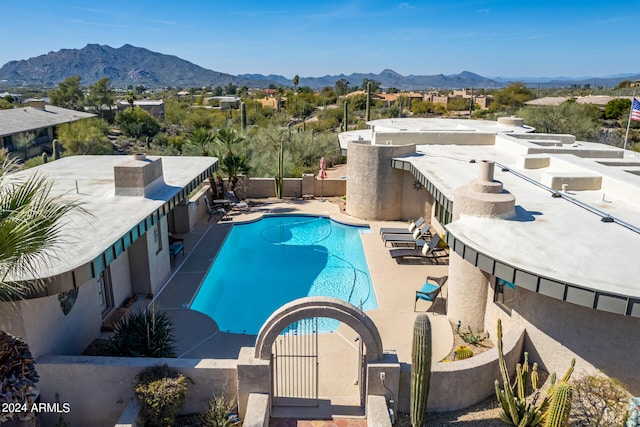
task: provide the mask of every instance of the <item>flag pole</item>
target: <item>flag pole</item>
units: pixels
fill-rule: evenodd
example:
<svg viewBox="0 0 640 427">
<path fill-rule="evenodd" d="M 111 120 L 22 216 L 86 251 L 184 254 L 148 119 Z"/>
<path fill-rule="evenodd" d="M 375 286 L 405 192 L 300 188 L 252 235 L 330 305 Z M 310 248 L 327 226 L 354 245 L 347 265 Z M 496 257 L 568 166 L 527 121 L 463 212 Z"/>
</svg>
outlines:
<svg viewBox="0 0 640 427">
<path fill-rule="evenodd" d="M 635 89 L 634 89 L 632 98 L 631 103 L 627 126 L 624 143 L 623 150 L 626 150 L 627 143 L 630 126 L 633 109 L 633 103 L 635 99 L 636 91 Z"/>
</svg>

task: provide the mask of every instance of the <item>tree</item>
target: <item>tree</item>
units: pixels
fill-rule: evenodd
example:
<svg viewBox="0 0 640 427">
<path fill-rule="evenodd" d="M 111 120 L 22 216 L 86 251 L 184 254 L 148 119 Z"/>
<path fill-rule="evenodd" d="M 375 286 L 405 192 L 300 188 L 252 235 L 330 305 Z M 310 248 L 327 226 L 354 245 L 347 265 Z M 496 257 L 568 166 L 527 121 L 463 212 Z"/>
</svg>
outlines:
<svg viewBox="0 0 640 427">
<path fill-rule="evenodd" d="M 110 79 L 106 76 L 94 84 L 89 86 L 87 96 L 85 101 L 86 105 L 95 108 L 99 117 L 105 118 L 105 108 L 108 108 L 108 111 L 111 111 L 111 107 L 115 104 L 115 91 L 110 86 Z"/>
<path fill-rule="evenodd" d="M 137 139 L 144 136 L 147 137 L 154 137 L 160 130 L 160 125 L 154 117 L 142 108 L 132 108 L 121 111 L 116 117 L 116 123 L 125 136 L 135 138 Z"/>
<path fill-rule="evenodd" d="M 518 111 L 518 116 L 523 118 L 526 124 L 535 127 L 537 132 L 546 133 L 565 133 L 575 135 L 578 140 L 592 141 L 596 138 L 599 126 L 598 119 L 600 114 L 596 106 L 585 104 L 581 104 L 567 101 L 558 106 L 547 106 L 525 107 Z"/>
<path fill-rule="evenodd" d="M 372 79 L 365 78 L 362 83 L 361 88 L 363 91 L 367 91 L 367 84 L 369 83 L 371 84 L 370 88 L 372 94 L 379 91 L 381 84 L 381 83 Z"/>
<path fill-rule="evenodd" d="M 73 155 L 113 154 L 113 147 L 108 138 L 108 125 L 104 120 L 97 118 L 92 118 L 59 125 L 58 138 L 66 153 Z"/>
<path fill-rule="evenodd" d="M 209 156 L 209 149 L 210 145 L 214 142 L 215 138 L 215 134 L 208 129 L 204 127 L 199 127 L 192 131 L 186 140 L 187 144 L 192 147 L 197 148 L 202 156 Z"/>
<path fill-rule="evenodd" d="M 349 90 L 349 82 L 345 79 L 343 78 L 336 81 L 335 86 L 336 95 L 339 96 L 345 95 Z"/>
<path fill-rule="evenodd" d="M 8 181 L 8 177 L 17 165 L 3 154 L 0 165 L 0 301 L 8 301 L 23 298 L 44 287 L 44 283 L 38 279 L 38 269 L 48 262 L 54 252 L 66 239 L 62 225 L 64 217 L 73 210 L 81 210 L 77 201 L 66 201 L 59 195 L 52 195 L 52 182 L 37 173 L 18 183 Z"/>
<path fill-rule="evenodd" d="M 491 106 L 492 111 L 496 111 L 501 109 L 505 109 L 508 111 L 513 111 L 514 109 L 523 107 L 525 102 L 534 98 L 533 92 L 526 87 L 524 83 L 520 82 L 516 82 L 501 90 L 494 93 L 494 101 Z"/>
<path fill-rule="evenodd" d="M 62 82 L 59 83 L 59 88 L 56 90 L 52 90 L 48 92 L 49 97 L 52 105 L 75 110 L 82 110 L 83 95 L 80 84 L 81 78 L 80 76 L 72 76 L 67 78 Z"/>
<path fill-rule="evenodd" d="M 293 78 L 294 92 L 297 92 L 297 88 L 299 83 L 299 76 L 296 74 Z"/>
<path fill-rule="evenodd" d="M 133 109 L 135 105 L 134 104 L 137 97 L 135 92 L 131 90 L 130 90 L 125 94 L 125 98 L 128 103 L 129 103 L 131 108 Z"/>
<path fill-rule="evenodd" d="M 231 191 L 235 190 L 238 180 L 238 175 L 248 173 L 250 169 L 246 156 L 235 153 L 233 151 L 244 139 L 243 137 L 239 136 L 235 130 L 231 128 L 226 129 L 219 129 L 215 137 L 215 140 L 225 151 L 225 153 L 217 157 L 221 158 L 220 169 L 226 173 L 228 177 L 229 187 Z"/>
<path fill-rule="evenodd" d="M 615 120 L 619 120 L 627 117 L 631 107 L 631 100 L 622 98 L 618 98 L 610 101 L 606 104 L 604 114 L 606 119 Z"/>
</svg>

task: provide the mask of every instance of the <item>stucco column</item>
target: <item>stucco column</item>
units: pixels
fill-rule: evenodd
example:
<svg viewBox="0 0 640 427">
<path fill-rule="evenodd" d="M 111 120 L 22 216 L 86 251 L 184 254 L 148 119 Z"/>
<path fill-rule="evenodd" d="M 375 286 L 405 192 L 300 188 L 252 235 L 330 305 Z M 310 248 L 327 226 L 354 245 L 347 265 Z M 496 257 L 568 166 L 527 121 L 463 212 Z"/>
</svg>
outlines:
<svg viewBox="0 0 640 427">
<path fill-rule="evenodd" d="M 373 144 L 369 141 L 348 141 L 347 185 L 346 194 L 347 195 L 346 212 L 350 215 L 363 219 L 388 220 L 398 220 L 402 218 L 402 205 L 403 171 L 390 167 L 392 158 L 415 153 L 415 144 L 403 145 L 383 145 Z"/>
<path fill-rule="evenodd" d="M 467 330 L 468 325 L 475 331 L 483 331 L 489 281 L 488 275 L 478 268 L 466 261 L 455 252 L 451 251 L 449 266 L 448 293 L 448 303 L 447 318 L 455 324 L 460 321 L 461 329 Z M 455 190 L 454 195 L 453 222 L 462 216 L 476 216 L 500 218 L 508 218 L 513 216 L 515 212 L 515 197 L 503 189 L 502 183 L 493 179 L 494 162 L 483 161 L 479 163 L 479 177 L 468 184 Z"/>
</svg>

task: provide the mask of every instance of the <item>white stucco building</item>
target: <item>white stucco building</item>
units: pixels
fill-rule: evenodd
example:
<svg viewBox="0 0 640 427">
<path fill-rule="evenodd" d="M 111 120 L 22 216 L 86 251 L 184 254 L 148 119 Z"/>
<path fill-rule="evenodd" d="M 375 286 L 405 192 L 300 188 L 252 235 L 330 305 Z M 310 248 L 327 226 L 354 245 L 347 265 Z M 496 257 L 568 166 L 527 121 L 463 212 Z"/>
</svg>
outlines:
<svg viewBox="0 0 640 427">
<path fill-rule="evenodd" d="M 41 266 L 37 277 L 46 280 L 46 286 L 38 293 L 19 301 L 0 303 L 0 329 L 23 338 L 27 342 L 34 357 L 46 354 L 79 354 L 99 333 L 103 322 L 131 296 L 153 294 L 165 283 L 170 273 L 169 234 L 181 219 L 177 211 L 187 209 L 188 195 L 217 169 L 217 159 L 212 157 L 184 157 L 104 156 L 70 156 L 30 169 L 6 176 L 8 180 L 17 182 L 36 172 L 53 183 L 52 193 L 80 203 L 86 213 L 76 211 L 65 218 L 62 229 L 66 241 L 55 250 L 51 261 Z"/>
<path fill-rule="evenodd" d="M 500 317 L 506 328 L 515 325 L 526 327 L 525 349 L 533 360 L 549 371 L 564 372 L 572 356 L 577 358 L 576 370 L 599 370 L 622 381 L 632 393 L 640 394 L 640 376 L 635 355 L 640 351 L 640 343 L 636 338 L 640 325 L 640 262 L 640 199 L 640 155 L 601 144 L 578 141 L 571 135 L 536 134 L 518 118 L 504 118 L 497 121 L 434 119 L 388 119 L 369 122 L 369 129 L 342 133 L 339 137 L 341 146 L 348 156 L 347 214 L 368 219 L 404 220 L 424 215 L 435 228 L 445 232 L 451 249 L 447 315 L 450 321 L 493 333 Z"/>
</svg>

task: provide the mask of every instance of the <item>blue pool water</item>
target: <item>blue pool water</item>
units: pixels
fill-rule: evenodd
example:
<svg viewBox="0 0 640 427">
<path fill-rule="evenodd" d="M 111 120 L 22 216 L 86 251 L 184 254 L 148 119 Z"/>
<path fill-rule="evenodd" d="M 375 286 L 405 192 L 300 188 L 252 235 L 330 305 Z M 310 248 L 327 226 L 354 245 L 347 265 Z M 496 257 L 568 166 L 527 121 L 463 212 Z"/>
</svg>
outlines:
<svg viewBox="0 0 640 427">
<path fill-rule="evenodd" d="M 331 296 L 339 298 L 365 310 L 378 308 L 359 234 L 371 232 L 368 227 L 347 226 L 323 217 L 297 216 L 266 217 L 254 223 L 234 225 L 192 303 L 190 308 L 206 314 L 216 321 L 221 331 L 236 333 L 256 334 L 269 316 L 282 305 L 295 299 L 307 296 Z M 320 330 L 325 332 L 335 330 L 339 323 L 331 319 L 321 319 Z"/>
</svg>

